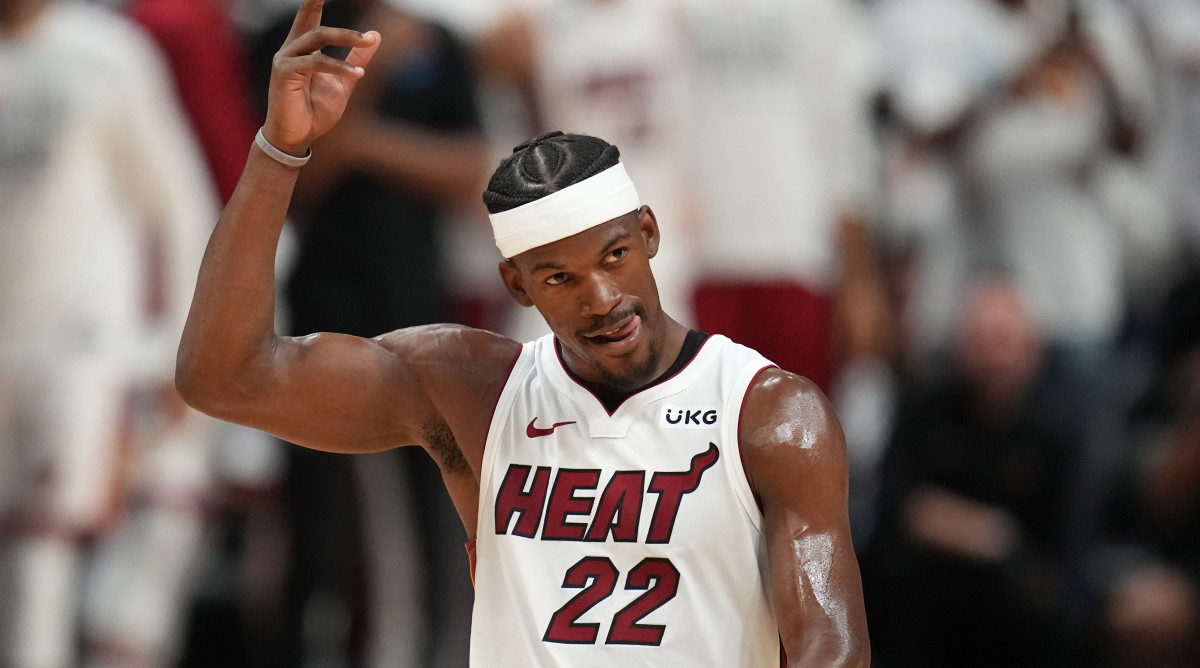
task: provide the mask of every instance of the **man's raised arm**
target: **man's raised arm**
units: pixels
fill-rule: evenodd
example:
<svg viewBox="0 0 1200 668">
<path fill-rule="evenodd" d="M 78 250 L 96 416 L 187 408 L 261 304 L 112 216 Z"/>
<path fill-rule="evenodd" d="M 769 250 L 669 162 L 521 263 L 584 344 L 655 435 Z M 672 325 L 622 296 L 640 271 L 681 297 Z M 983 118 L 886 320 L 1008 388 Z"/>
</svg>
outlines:
<svg viewBox="0 0 1200 668">
<path fill-rule="evenodd" d="M 271 147 L 297 158 L 305 154 L 313 142 L 339 120 L 354 87 L 379 45 L 380 35 L 320 25 L 323 0 L 306 0 L 299 10 L 287 40 L 274 58 L 267 119 L 261 134 L 271 146 L 251 148 L 243 175 L 212 235 L 203 260 L 195 294 L 179 350 L 176 383 L 184 400 L 196 408 L 219 418 L 265 430 L 295 443 L 322 450 L 357 452 L 421 443 L 423 426 L 442 419 L 436 401 L 441 389 L 428 387 L 428 367 L 445 369 L 446 348 L 435 330 L 428 335 L 367 339 L 335 334 L 317 334 L 301 338 L 277 337 L 274 328 L 274 256 L 299 169 L 267 154 Z M 323 55 L 319 49 L 332 45 L 352 47 L 344 62 Z M 434 354 L 428 364 L 407 362 L 409 355 Z M 458 348 L 460 355 L 472 354 L 470 341 Z"/>
</svg>

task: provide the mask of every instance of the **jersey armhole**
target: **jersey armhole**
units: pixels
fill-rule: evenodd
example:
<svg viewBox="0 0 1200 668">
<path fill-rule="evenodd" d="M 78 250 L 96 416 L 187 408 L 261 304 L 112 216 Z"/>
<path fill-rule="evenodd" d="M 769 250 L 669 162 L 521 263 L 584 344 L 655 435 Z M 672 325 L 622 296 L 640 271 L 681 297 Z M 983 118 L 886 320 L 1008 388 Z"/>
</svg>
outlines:
<svg viewBox="0 0 1200 668">
<path fill-rule="evenodd" d="M 758 505 L 743 462 L 742 447 L 740 439 L 740 425 L 747 395 L 755 380 L 766 370 L 777 367 L 773 363 L 760 366 L 749 366 L 740 373 L 731 390 L 727 403 L 729 407 L 727 414 L 737 415 L 737 419 L 726 422 L 725 442 L 735 445 L 736 452 L 728 458 L 729 464 L 727 470 L 730 476 L 730 483 L 754 529 L 764 536 L 763 515 Z"/>
<path fill-rule="evenodd" d="M 494 467 L 496 456 L 496 440 L 504 428 L 521 383 L 532 368 L 534 361 L 534 345 L 522 344 L 510 367 L 504 387 L 498 397 L 492 413 L 485 441 L 481 464 L 477 505 L 477 523 L 475 535 L 479 535 L 480 528 L 478 523 L 485 521 L 482 514 L 483 502 L 491 492 L 493 482 L 491 473 Z"/>
</svg>

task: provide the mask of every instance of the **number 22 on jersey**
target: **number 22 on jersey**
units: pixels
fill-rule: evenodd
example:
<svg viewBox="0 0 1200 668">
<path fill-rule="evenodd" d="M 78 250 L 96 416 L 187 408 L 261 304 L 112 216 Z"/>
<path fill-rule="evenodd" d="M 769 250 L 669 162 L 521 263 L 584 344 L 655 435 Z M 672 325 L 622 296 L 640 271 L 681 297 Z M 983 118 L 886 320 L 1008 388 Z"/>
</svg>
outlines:
<svg viewBox="0 0 1200 668">
<path fill-rule="evenodd" d="M 665 629 L 665 625 L 639 624 L 640 620 L 675 597 L 679 586 L 679 572 L 667 558 L 645 558 L 630 570 L 626 578 L 625 590 L 645 592 L 614 615 L 605 644 L 616 645 L 645 645 L 656 646 L 661 644 Z M 543 639 L 547 642 L 574 644 L 592 644 L 596 642 L 600 625 L 596 623 L 579 623 L 577 619 L 598 603 L 612 595 L 616 588 L 620 573 L 608 557 L 585 557 L 567 570 L 562 587 L 583 589 L 552 615 Z"/>
</svg>

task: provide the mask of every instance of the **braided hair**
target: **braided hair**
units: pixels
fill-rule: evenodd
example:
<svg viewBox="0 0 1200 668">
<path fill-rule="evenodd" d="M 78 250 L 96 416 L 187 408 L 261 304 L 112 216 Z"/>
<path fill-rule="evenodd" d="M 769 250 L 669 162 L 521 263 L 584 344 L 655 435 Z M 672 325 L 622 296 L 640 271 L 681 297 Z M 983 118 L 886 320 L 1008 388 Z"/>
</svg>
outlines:
<svg viewBox="0 0 1200 668">
<path fill-rule="evenodd" d="M 555 131 L 527 141 L 514 148 L 513 153 L 502 161 L 493 174 L 482 198 L 490 213 L 497 213 L 516 208 L 591 177 L 617 164 L 620 155 L 617 147 L 601 139 L 587 135 L 571 134 Z"/>
</svg>

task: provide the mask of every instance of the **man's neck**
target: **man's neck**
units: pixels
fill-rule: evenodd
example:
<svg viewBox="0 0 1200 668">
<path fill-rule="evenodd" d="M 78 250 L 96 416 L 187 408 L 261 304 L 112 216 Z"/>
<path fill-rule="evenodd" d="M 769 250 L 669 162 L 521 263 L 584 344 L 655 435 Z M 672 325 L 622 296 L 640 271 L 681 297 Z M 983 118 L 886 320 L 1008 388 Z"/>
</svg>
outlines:
<svg viewBox="0 0 1200 668">
<path fill-rule="evenodd" d="M 683 347 L 687 335 L 690 330 L 666 314 L 662 314 L 661 330 L 663 334 L 658 352 L 659 365 L 652 377 L 656 378 L 666 371 L 674 362 Z"/>
</svg>

